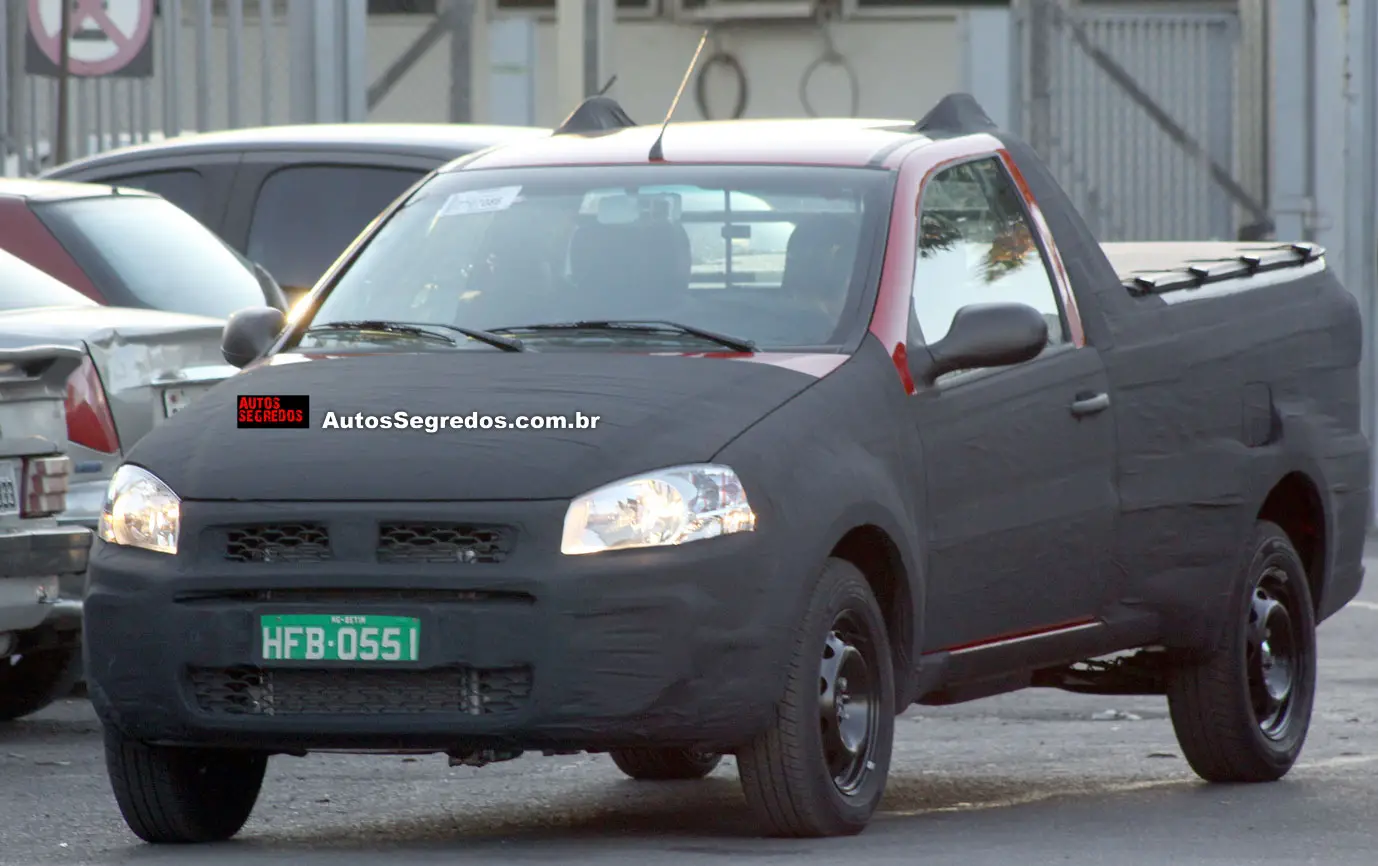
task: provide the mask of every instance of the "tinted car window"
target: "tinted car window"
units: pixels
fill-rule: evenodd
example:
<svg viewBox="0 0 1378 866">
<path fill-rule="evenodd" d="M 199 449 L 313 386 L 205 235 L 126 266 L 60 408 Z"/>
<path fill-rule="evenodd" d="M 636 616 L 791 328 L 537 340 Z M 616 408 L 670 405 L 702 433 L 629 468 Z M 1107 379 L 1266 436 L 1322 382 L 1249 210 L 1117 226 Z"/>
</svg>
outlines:
<svg viewBox="0 0 1378 866">
<path fill-rule="evenodd" d="M 635 166 L 463 171 L 435 177 L 385 223 L 330 288 L 309 324 L 378 319 L 486 329 L 605 319 L 666 320 L 751 340 L 762 348 L 838 349 L 859 334 L 875 279 L 869 253 L 885 230 L 893 194 L 893 176 L 869 169 L 765 166 Z M 582 349 L 648 345 L 649 339 L 629 334 L 545 332 L 521 332 L 522 340 Z M 303 347 L 356 338 L 337 330 L 305 335 Z"/>
<path fill-rule="evenodd" d="M 103 178 L 101 182 L 113 185 L 143 189 L 161 196 L 201 221 L 205 221 L 205 181 L 200 172 L 188 169 L 179 169 Z"/>
<path fill-rule="evenodd" d="M 424 175 L 423 171 L 355 166 L 302 166 L 281 169 L 271 174 L 261 186 L 253 213 L 246 253 L 250 259 L 264 266 L 285 290 L 308 290 L 353 240 L 387 206 Z"/>
<path fill-rule="evenodd" d="M 240 309 L 265 305 L 265 296 L 255 276 L 219 238 L 184 211 L 165 200 L 149 196 L 114 195 L 43 203 L 32 208 L 102 291 L 111 305 L 140 307 L 223 318 Z"/>
<path fill-rule="evenodd" d="M 0 309 L 18 309 L 34 307 L 67 306 L 97 306 L 96 302 L 39 269 L 5 251 L 0 250 Z"/>
</svg>

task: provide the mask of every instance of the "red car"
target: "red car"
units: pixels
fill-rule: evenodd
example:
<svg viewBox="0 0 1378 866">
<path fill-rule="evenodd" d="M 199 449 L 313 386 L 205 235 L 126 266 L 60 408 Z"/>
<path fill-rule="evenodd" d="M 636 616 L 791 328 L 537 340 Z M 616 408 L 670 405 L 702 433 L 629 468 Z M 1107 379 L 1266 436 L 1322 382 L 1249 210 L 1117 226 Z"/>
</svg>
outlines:
<svg viewBox="0 0 1378 866">
<path fill-rule="evenodd" d="M 202 224 L 160 196 L 140 190 L 101 185 L 48 180 L 0 179 L 0 247 L 101 304 L 225 318 L 241 309 L 265 304 L 285 310 L 285 299 L 268 274 L 239 255 Z"/>
</svg>

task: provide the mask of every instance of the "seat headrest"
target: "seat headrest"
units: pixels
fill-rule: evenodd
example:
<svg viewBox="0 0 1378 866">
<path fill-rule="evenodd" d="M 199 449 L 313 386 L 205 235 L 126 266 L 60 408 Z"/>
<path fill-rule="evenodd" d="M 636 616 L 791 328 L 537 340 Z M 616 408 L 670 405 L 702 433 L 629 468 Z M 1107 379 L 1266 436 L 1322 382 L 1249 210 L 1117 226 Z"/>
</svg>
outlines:
<svg viewBox="0 0 1378 866">
<path fill-rule="evenodd" d="M 860 225 L 858 218 L 837 214 L 818 214 L 800 220 L 791 234 L 787 246 L 785 267 L 782 282 L 782 290 L 811 297 L 820 297 L 838 292 L 845 293 L 850 285 Z"/>
<path fill-rule="evenodd" d="M 845 249 L 855 244 L 860 223 L 854 218 L 838 214 L 819 214 L 800 219 L 790 236 L 786 253 L 791 256 L 802 247 L 825 245 L 829 246 L 838 245 Z"/>
<path fill-rule="evenodd" d="M 660 221 L 608 225 L 592 222 L 582 224 L 571 238 L 570 261 L 573 282 L 580 287 L 581 300 L 606 299 L 609 305 L 662 306 L 668 300 L 687 291 L 690 269 L 689 242 L 687 234 L 679 224 Z M 619 316 L 631 315 L 626 310 L 614 311 Z"/>
</svg>

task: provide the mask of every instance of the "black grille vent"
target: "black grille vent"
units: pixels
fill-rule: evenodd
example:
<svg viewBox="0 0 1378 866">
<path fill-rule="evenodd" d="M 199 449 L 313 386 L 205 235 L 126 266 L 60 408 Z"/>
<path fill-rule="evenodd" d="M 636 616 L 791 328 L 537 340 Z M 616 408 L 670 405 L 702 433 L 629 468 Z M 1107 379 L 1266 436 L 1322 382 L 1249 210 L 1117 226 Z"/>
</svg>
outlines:
<svg viewBox="0 0 1378 866">
<path fill-rule="evenodd" d="M 532 677 L 530 668 L 487 669 L 453 668 L 435 670 L 277 669 L 238 667 L 234 668 L 193 668 L 188 671 L 197 702 L 202 711 L 219 715 L 281 716 L 286 715 L 326 715 L 330 716 L 444 714 L 493 715 L 519 711 L 530 693 Z"/>
<path fill-rule="evenodd" d="M 230 561 L 263 563 L 274 562 L 305 562 L 329 560 L 331 556 L 328 531 L 324 525 L 307 523 L 286 523 L 242 526 L 228 530 L 225 558 Z"/>
<path fill-rule="evenodd" d="M 510 553 L 514 533 L 511 527 L 473 525 L 469 524 L 400 522 L 381 524 L 377 558 L 384 563 L 501 563 Z"/>
</svg>

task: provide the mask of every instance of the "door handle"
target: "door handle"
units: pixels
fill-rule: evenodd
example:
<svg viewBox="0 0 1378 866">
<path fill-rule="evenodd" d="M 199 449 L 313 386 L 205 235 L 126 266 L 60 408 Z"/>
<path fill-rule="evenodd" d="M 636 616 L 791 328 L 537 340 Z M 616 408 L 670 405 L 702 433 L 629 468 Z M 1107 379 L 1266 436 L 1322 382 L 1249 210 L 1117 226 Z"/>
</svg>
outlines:
<svg viewBox="0 0 1378 866">
<path fill-rule="evenodd" d="M 1110 397 L 1108 393 L 1092 394 L 1088 392 L 1079 393 L 1071 406 L 1071 411 L 1074 416 L 1081 417 L 1092 415 L 1107 409 L 1110 405 Z"/>
</svg>

